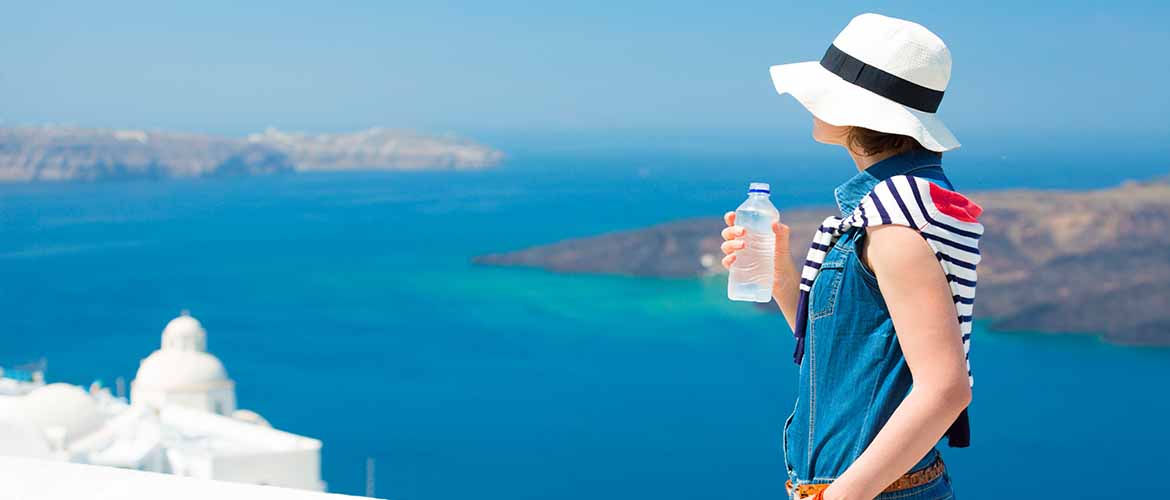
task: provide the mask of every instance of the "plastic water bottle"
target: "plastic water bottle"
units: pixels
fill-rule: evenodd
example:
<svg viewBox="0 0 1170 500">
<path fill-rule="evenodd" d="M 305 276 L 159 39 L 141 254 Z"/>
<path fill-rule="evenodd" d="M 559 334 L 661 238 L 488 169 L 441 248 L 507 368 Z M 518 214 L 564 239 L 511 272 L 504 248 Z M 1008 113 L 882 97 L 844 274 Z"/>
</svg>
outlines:
<svg viewBox="0 0 1170 500">
<path fill-rule="evenodd" d="M 779 220 L 779 213 L 769 199 L 770 189 L 768 183 L 750 183 L 747 200 L 736 209 L 735 225 L 745 229 L 746 247 L 736 252 L 736 258 L 730 269 L 728 285 L 728 296 L 730 300 L 761 302 L 772 301 L 772 290 L 774 275 L 775 234 L 772 229 L 772 224 Z"/>
</svg>

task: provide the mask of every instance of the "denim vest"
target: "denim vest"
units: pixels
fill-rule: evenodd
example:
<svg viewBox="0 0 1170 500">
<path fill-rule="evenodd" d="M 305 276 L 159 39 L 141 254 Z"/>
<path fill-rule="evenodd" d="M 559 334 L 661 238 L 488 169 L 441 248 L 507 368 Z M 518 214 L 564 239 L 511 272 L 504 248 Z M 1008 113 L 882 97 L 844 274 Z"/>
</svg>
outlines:
<svg viewBox="0 0 1170 500">
<path fill-rule="evenodd" d="M 876 277 L 860 260 L 856 252 L 865 236 L 864 228 L 846 232 L 828 253 L 810 292 L 805 354 L 799 370 L 798 395 L 794 410 L 785 424 L 784 435 L 785 458 L 788 477 L 794 484 L 830 482 L 842 474 L 863 452 L 911 389 L 912 377 L 898 343 L 889 312 L 880 292 Z M 848 216 L 877 183 L 896 175 L 910 175 L 928 179 L 948 189 L 953 188 L 941 169 L 941 154 L 923 150 L 914 150 L 887 159 L 873 165 L 837 188 L 834 193 L 843 216 Z M 917 470 L 931 465 L 938 456 L 938 449 L 932 449 L 911 470 Z"/>
</svg>

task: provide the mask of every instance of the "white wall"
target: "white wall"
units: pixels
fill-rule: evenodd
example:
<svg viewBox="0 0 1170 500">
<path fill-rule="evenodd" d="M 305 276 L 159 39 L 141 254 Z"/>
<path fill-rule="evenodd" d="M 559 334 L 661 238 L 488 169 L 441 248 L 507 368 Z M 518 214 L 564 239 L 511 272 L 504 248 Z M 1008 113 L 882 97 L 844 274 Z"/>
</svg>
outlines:
<svg viewBox="0 0 1170 500">
<path fill-rule="evenodd" d="M 360 498 L 355 497 L 283 488 L 198 479 L 107 467 L 19 458 L 0 457 L 0 483 L 3 489 L 0 497 L 27 500 L 160 500 L 218 500 L 233 499 L 264 500 L 342 500 Z"/>
<path fill-rule="evenodd" d="M 318 450 L 292 450 L 276 452 L 228 456 L 217 456 L 213 458 L 211 477 L 217 480 L 233 481 L 305 489 L 315 491 L 323 491 L 325 487 L 319 476 L 320 467 Z"/>
<path fill-rule="evenodd" d="M 177 404 L 189 408 L 230 416 L 236 409 L 236 403 L 233 385 L 226 385 L 222 387 L 199 390 L 195 389 L 159 389 L 140 387 L 136 384 L 132 384 L 131 395 L 131 401 L 137 403 L 148 403 L 156 407 L 160 408 L 169 404 Z"/>
</svg>

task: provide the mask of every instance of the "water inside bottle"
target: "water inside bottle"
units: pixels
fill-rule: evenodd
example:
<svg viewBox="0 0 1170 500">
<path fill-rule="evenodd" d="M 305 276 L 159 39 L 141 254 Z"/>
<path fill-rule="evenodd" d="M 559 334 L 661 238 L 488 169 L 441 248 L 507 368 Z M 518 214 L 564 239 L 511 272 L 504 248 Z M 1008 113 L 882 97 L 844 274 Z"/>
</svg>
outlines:
<svg viewBox="0 0 1170 500">
<path fill-rule="evenodd" d="M 774 275 L 774 260 L 775 238 L 771 223 L 778 220 L 778 212 L 768 199 L 768 188 L 766 184 L 753 183 L 749 193 L 749 198 L 736 211 L 735 225 L 744 228 L 747 233 L 742 237 L 746 242 L 746 247 L 736 252 L 736 259 L 729 272 L 728 291 L 729 299 L 738 301 L 767 302 L 772 300 L 772 290 Z"/>
</svg>

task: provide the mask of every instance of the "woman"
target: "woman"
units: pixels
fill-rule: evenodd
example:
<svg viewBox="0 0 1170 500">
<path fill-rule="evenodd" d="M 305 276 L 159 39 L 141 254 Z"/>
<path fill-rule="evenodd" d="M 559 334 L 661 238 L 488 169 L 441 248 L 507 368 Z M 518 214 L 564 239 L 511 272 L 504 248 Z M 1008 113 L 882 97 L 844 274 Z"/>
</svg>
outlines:
<svg viewBox="0 0 1170 500">
<path fill-rule="evenodd" d="M 953 446 L 967 446 L 966 408 L 971 398 L 967 352 L 981 227 L 975 219 L 981 208 L 954 192 L 941 167 L 941 153 L 960 146 L 935 113 L 950 77 L 950 54 L 942 40 L 919 24 L 868 13 L 853 19 L 835 40 L 822 61 L 775 66 L 770 72 L 778 92 L 792 94 L 813 116 L 813 137 L 817 142 L 843 146 L 860 172 L 834 191 L 842 216 L 828 218 L 815 238 L 802 272 L 792 264 L 787 226 L 775 223 L 776 248 L 773 296 L 797 337 L 796 361 L 800 364 L 797 403 L 783 430 L 789 497 L 835 499 L 945 499 L 954 497 L 949 476 L 935 446 L 945 433 Z M 743 228 L 735 226 L 734 211 L 725 215 L 723 266 L 729 267 L 746 244 Z"/>
</svg>

